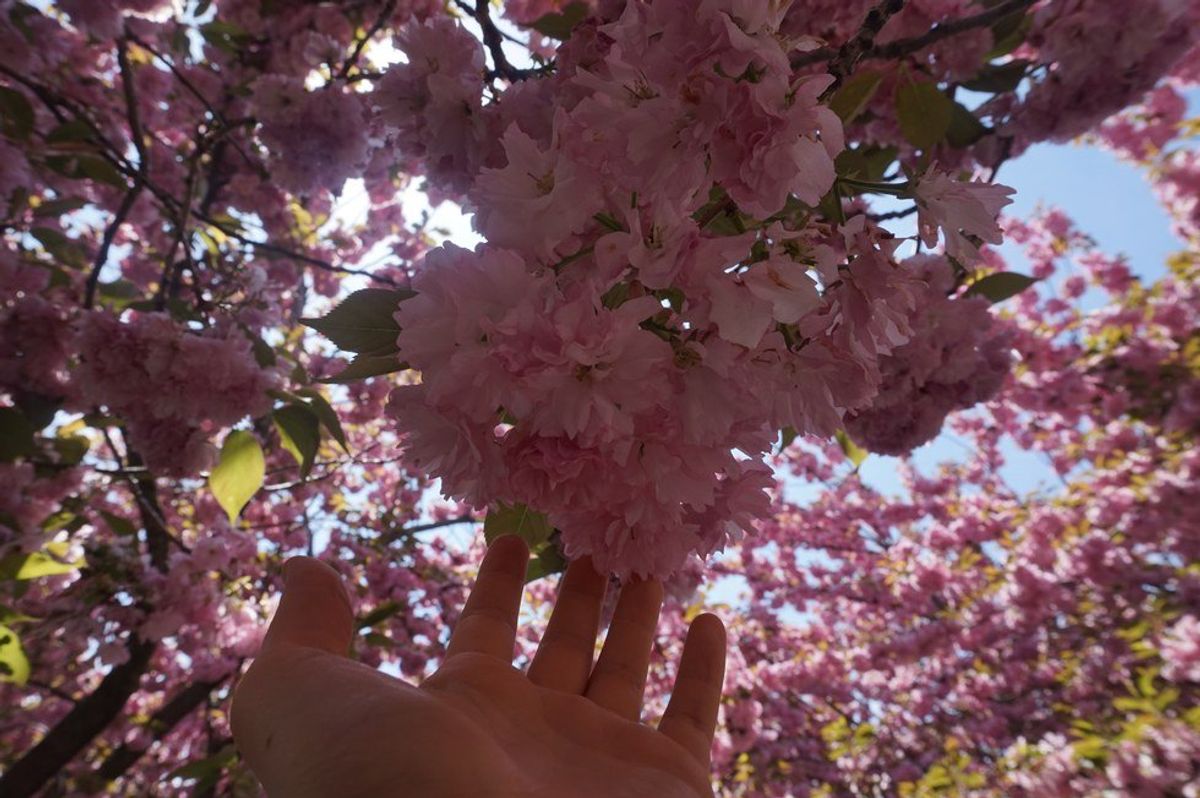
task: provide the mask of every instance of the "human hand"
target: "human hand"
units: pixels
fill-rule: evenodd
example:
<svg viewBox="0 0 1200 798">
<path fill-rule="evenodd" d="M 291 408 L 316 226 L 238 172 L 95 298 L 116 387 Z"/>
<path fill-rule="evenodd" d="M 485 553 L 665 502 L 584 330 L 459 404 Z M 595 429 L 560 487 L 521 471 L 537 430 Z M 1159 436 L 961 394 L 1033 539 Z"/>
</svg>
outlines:
<svg viewBox="0 0 1200 798">
<path fill-rule="evenodd" d="M 663 590 L 656 581 L 634 582 L 623 588 L 601 654 L 592 664 L 606 582 L 584 558 L 567 569 L 549 624 L 527 674 L 511 666 L 528 551 L 521 538 L 505 536 L 492 543 L 438 671 L 417 688 L 346 657 L 354 630 L 350 604 L 335 572 L 317 560 L 298 558 L 285 565 L 285 590 L 260 654 L 234 692 L 232 726 L 241 753 L 272 796 L 301 797 L 417 796 L 424 798 L 606 797 L 711 798 L 709 759 L 724 671 L 725 635 L 720 619 L 707 614 L 695 618 L 688 632 L 671 701 L 657 730 L 639 722 L 645 681 Z"/>
</svg>

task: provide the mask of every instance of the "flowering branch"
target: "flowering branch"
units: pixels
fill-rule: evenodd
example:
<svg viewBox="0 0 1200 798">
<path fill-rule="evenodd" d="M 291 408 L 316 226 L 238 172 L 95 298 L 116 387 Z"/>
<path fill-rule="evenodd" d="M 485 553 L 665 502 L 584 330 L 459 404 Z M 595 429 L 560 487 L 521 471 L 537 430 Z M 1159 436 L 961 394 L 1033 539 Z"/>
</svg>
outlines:
<svg viewBox="0 0 1200 798">
<path fill-rule="evenodd" d="M 891 59 L 919 51 L 942 40 L 967 31 L 990 26 L 1005 17 L 1031 7 L 1038 0 L 1005 0 L 1005 1 L 979 14 L 943 23 L 936 24 L 926 33 L 919 36 L 902 39 L 874 48 L 866 57 L 874 59 Z"/>
<path fill-rule="evenodd" d="M 855 62 L 868 59 L 895 59 L 921 50 L 943 40 L 964 32 L 989 26 L 1009 15 L 1031 7 L 1038 0 L 1007 0 L 978 14 L 947 22 L 935 24 L 928 32 L 919 36 L 910 37 L 861 50 Z M 790 60 L 794 69 L 830 61 L 830 72 L 842 78 L 850 72 L 836 73 L 832 62 L 841 60 L 844 51 L 863 36 L 868 23 L 876 21 L 873 16 L 884 11 L 883 6 L 892 5 L 886 2 L 880 7 L 872 9 L 863 27 L 852 40 L 840 48 L 824 47 L 799 54 Z M 882 28 L 881 24 L 878 30 L 869 35 L 870 42 Z M 891 14 L 883 19 L 884 24 Z"/>
</svg>

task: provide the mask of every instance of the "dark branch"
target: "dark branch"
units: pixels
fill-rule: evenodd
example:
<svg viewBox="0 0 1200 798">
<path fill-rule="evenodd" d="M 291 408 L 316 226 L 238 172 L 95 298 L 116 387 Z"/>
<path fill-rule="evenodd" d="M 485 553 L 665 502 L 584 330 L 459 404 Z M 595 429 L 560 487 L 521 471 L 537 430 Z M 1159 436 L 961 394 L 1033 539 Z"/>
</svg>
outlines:
<svg viewBox="0 0 1200 798">
<path fill-rule="evenodd" d="M 915 204 L 906 209 L 877 214 L 868 214 L 869 218 L 875 222 L 880 222 L 908 217 L 919 210 Z"/>
<path fill-rule="evenodd" d="M 144 186 L 142 182 L 138 181 L 126 192 L 119 207 L 104 232 L 101 243 L 94 258 L 85 286 L 83 306 L 87 310 L 93 307 L 101 271 L 107 260 L 111 247 L 119 228 L 124 222 L 142 191 Z"/>
<path fill-rule="evenodd" d="M 207 701 L 213 690 L 220 686 L 226 679 L 222 679 L 215 681 L 194 683 L 184 688 L 152 715 L 147 725 L 156 741 L 165 738 L 176 725 Z M 125 774 L 147 751 L 148 747 L 140 746 L 135 748 L 123 743 L 112 752 L 101 764 L 95 773 L 106 782 L 115 781 Z"/>
<path fill-rule="evenodd" d="M 545 73 L 554 67 L 551 65 L 530 69 L 519 69 L 509 62 L 503 50 L 503 41 L 505 37 L 491 18 L 489 12 L 488 0 L 476 0 L 473 6 L 461 0 L 454 0 L 457 6 L 472 15 L 481 28 L 484 44 L 492 57 L 493 67 L 486 76 L 492 78 L 500 77 L 510 82 L 517 82 Z"/>
<path fill-rule="evenodd" d="M 381 540 L 384 544 L 395 542 L 419 533 L 461 524 L 476 523 L 483 520 L 467 513 L 467 515 L 445 520 L 407 526 L 395 531 L 381 535 Z"/>
<path fill-rule="evenodd" d="M 926 33 L 920 36 L 897 40 L 874 48 L 865 57 L 875 59 L 891 59 L 914 53 L 945 39 L 972 30 L 990 26 L 1008 15 L 1022 11 L 1032 6 L 1038 0 L 1007 0 L 990 9 L 972 16 L 936 24 Z"/>
<path fill-rule="evenodd" d="M 844 44 L 829 63 L 828 72 L 836 79 L 826 91 L 827 95 L 832 93 L 854 70 L 863 57 L 873 46 L 875 38 L 891 18 L 903 9 L 905 0 L 884 0 L 870 10 L 855 36 Z"/>
<path fill-rule="evenodd" d="M 0 794 L 9 798 L 28 798 L 38 793 L 44 785 L 90 744 L 93 739 L 112 723 L 122 711 L 130 696 L 135 692 L 155 650 L 155 643 L 133 638 L 128 645 L 129 659 L 111 670 L 92 693 L 79 700 L 68 714 L 53 727 L 39 743 L 29 750 L 0 776 Z"/>
<path fill-rule="evenodd" d="M 1008 15 L 1022 11 L 1034 5 L 1038 0 L 1007 0 L 987 10 L 971 16 L 935 24 L 927 33 L 918 36 L 901 39 L 881 45 L 874 45 L 860 53 L 859 60 L 878 59 L 895 59 L 917 52 L 950 37 L 972 30 L 990 26 Z M 791 66 L 795 69 L 828 61 L 832 63 L 853 40 L 840 48 L 824 47 L 798 54 L 791 59 Z M 855 38 L 862 34 L 861 29 Z"/>
<path fill-rule="evenodd" d="M 138 173 L 143 177 L 147 174 L 149 163 L 145 142 L 144 132 L 140 120 L 140 115 L 132 73 L 128 57 L 128 41 L 123 38 L 118 41 L 117 52 L 123 90 L 126 106 L 127 118 L 131 137 L 138 156 Z"/>
</svg>

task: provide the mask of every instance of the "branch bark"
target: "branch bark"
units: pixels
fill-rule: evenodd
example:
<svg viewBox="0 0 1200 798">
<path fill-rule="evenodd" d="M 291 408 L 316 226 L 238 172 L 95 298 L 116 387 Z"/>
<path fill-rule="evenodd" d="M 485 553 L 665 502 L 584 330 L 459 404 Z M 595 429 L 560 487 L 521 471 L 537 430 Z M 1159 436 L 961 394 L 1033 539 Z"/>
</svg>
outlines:
<svg viewBox="0 0 1200 798">
<path fill-rule="evenodd" d="M 70 712 L 51 729 L 43 739 L 20 758 L 0 777 L 0 794 L 8 798 L 28 798 L 36 794 L 53 777 L 90 744 L 92 740 L 113 722 L 123 709 L 130 696 L 135 692 L 156 648 L 156 644 L 133 638 L 128 647 L 130 656 L 126 662 L 113 668 L 93 692 L 79 701 Z"/>
<path fill-rule="evenodd" d="M 151 717 L 148 724 L 156 741 L 165 738 L 176 725 L 207 701 L 213 690 L 219 687 L 228 677 L 213 681 L 192 683 L 180 691 L 169 701 L 157 710 Z M 104 760 L 96 771 L 96 775 L 106 782 L 111 782 L 121 778 L 143 755 L 148 748 L 133 748 L 123 742 Z"/>
</svg>

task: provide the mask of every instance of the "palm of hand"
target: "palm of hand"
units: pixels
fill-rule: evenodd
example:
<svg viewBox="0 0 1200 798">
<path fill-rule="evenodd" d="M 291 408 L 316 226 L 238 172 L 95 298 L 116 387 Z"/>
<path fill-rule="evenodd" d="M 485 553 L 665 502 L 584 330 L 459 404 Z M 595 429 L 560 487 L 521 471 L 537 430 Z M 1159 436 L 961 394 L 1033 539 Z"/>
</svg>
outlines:
<svg viewBox="0 0 1200 798">
<path fill-rule="evenodd" d="M 445 796 L 499 798 L 522 796 L 657 796 L 687 798 L 711 795 L 707 764 L 723 669 L 723 630 L 714 616 L 701 616 L 690 631 L 670 708 L 657 731 L 638 722 L 650 647 L 662 591 L 653 581 L 629 585 L 622 593 L 604 649 L 593 669 L 592 660 L 604 582 L 585 560 L 571 566 L 539 652 L 525 675 L 510 665 L 526 552 L 519 540 L 500 539 L 492 548 L 451 641 L 443 666 L 418 689 L 344 657 L 353 628 L 348 604 L 332 571 L 313 561 L 298 561 L 289 568 L 287 591 L 260 656 L 238 688 L 234 704 L 234 731 L 245 756 L 273 796 Z"/>
</svg>

